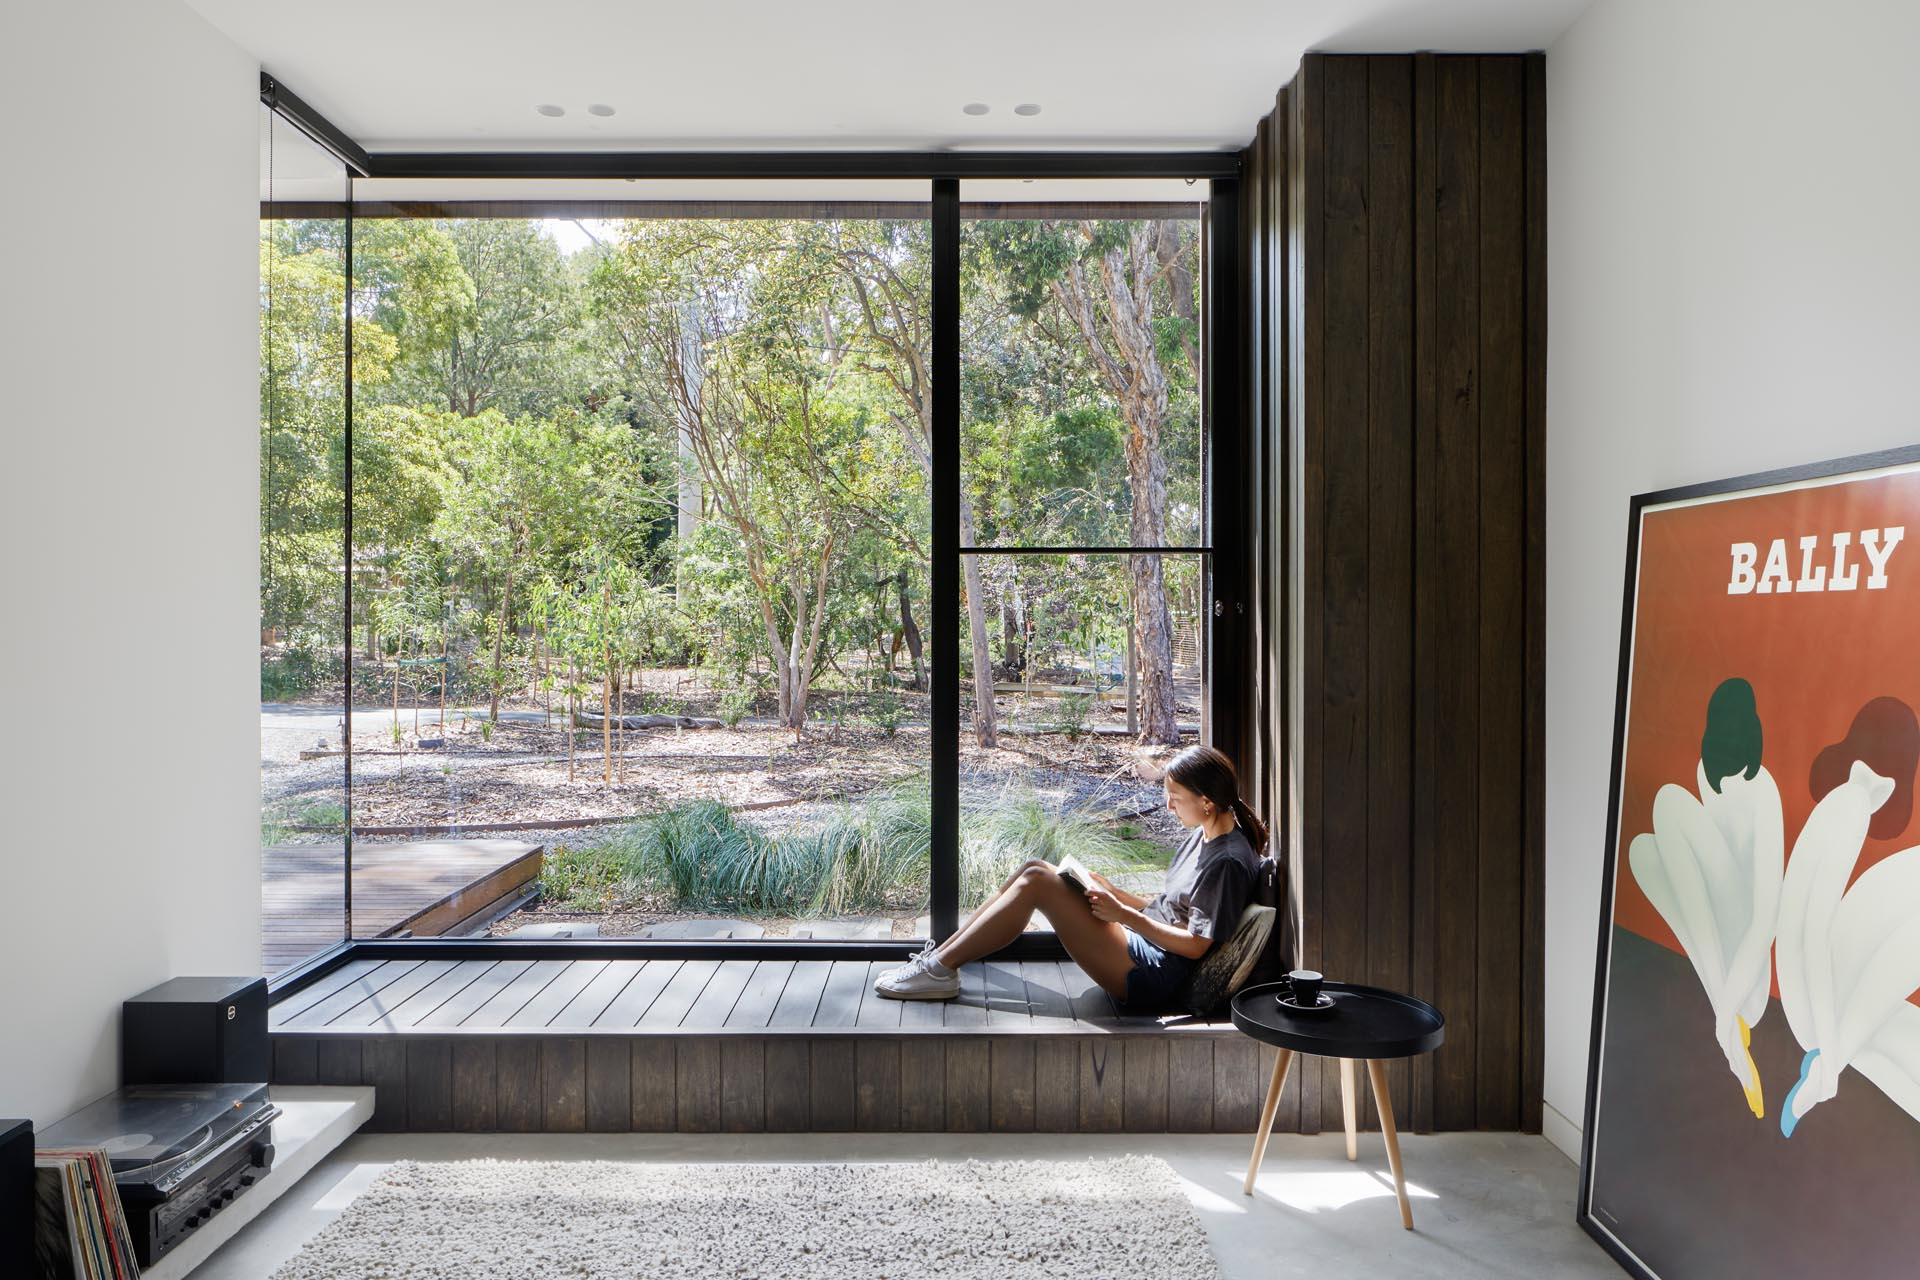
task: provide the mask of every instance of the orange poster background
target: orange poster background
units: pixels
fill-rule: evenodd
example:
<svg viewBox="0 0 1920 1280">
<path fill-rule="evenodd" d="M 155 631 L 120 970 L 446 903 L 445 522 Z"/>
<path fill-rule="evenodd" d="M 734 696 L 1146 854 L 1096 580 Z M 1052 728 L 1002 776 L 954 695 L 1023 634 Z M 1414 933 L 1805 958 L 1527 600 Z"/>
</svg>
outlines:
<svg viewBox="0 0 1920 1280">
<path fill-rule="evenodd" d="M 1762 728 L 1762 761 L 1780 789 L 1787 855 L 1814 804 L 1808 777 L 1816 754 L 1844 738 L 1857 711 L 1874 697 L 1892 696 L 1920 712 L 1920 472 L 1905 473 L 1648 511 L 1641 532 L 1614 900 L 1614 922 L 1677 952 L 1680 944 L 1631 876 L 1626 853 L 1632 838 L 1652 829 L 1651 806 L 1659 786 L 1674 782 L 1693 792 L 1709 696 L 1722 680 L 1739 676 L 1753 684 Z M 1772 539 L 1786 539 L 1790 580 L 1801 578 L 1801 536 L 1820 536 L 1813 563 L 1832 572 L 1832 534 L 1850 532 L 1849 561 L 1859 565 L 1859 586 L 1850 592 L 1729 595 L 1732 543 L 1756 542 L 1762 568 Z M 1867 590 L 1868 560 L 1859 545 L 1861 530 L 1903 526 L 1908 532 L 1887 561 L 1887 588 Z M 1894 852 L 1920 843 L 1920 804 L 1905 830 L 1890 839 L 1867 839 L 1853 876 Z"/>
</svg>

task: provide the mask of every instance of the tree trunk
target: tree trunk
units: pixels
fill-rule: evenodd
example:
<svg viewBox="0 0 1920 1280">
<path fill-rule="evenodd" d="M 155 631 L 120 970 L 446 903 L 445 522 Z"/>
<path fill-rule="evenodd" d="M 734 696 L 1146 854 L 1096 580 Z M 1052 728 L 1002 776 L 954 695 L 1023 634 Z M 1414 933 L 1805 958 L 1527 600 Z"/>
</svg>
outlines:
<svg viewBox="0 0 1920 1280">
<path fill-rule="evenodd" d="M 1132 555 L 1131 574 L 1135 597 L 1135 624 L 1138 647 L 1138 678 L 1141 719 L 1139 740 L 1144 743 L 1178 745 L 1179 739 L 1172 671 L 1172 644 L 1170 614 L 1166 597 L 1163 566 L 1158 555 Z"/>
<path fill-rule="evenodd" d="M 1095 319 L 1094 292 L 1083 265 L 1076 261 L 1053 287 L 1055 295 L 1074 319 L 1116 398 L 1129 429 L 1125 445 L 1132 496 L 1130 531 L 1134 546 L 1157 546 L 1165 544 L 1166 464 L 1160 437 L 1168 409 L 1167 384 L 1158 358 L 1150 283 L 1157 260 L 1155 227 L 1151 223 L 1138 226 L 1125 246 L 1110 247 L 1099 259 L 1099 286 L 1117 354 L 1108 350 Z M 1130 556 L 1136 635 L 1139 648 L 1140 742 L 1176 746 L 1179 741 L 1172 676 L 1172 637 L 1163 566 L 1159 555 Z"/>
<path fill-rule="evenodd" d="M 1024 639 L 1017 606 L 1010 593 L 1003 601 L 999 612 L 1004 663 L 1010 676 L 1015 675 L 1022 670 L 1024 654 Z"/>
<path fill-rule="evenodd" d="M 514 560 L 510 558 L 505 577 L 499 615 L 497 621 L 490 684 L 490 710 L 489 719 L 498 724 L 501 692 L 501 668 L 506 620 L 510 606 L 515 564 Z"/>
<path fill-rule="evenodd" d="M 699 303 L 693 299 L 681 303 L 678 339 L 681 377 L 685 400 L 676 407 L 676 432 L 678 465 L 677 534 L 681 548 L 687 546 L 698 530 L 704 499 L 702 476 L 692 436 L 698 425 L 694 416 L 701 399 L 705 378 L 705 353 Z M 680 561 L 676 557 L 676 576 Z"/>
<path fill-rule="evenodd" d="M 392 724 L 391 733 L 396 746 L 400 740 L 400 722 L 398 716 L 400 701 L 400 683 L 402 668 L 400 660 L 404 653 L 404 649 L 397 649 L 395 669 L 393 674 L 392 693 Z"/>
<path fill-rule="evenodd" d="M 1129 734 L 1137 735 L 1139 731 L 1137 628 L 1133 616 L 1129 614 L 1126 644 L 1126 709 L 1127 727 Z"/>
<path fill-rule="evenodd" d="M 977 745 L 990 749 L 997 745 L 997 710 L 994 700 L 992 665 L 988 648 L 985 615 L 985 593 L 977 556 L 967 554 L 963 559 L 963 572 L 972 657 L 975 698 L 974 727 Z M 963 487 L 960 496 L 960 543 L 965 546 L 975 545 L 976 530 L 971 502 Z M 942 672 L 938 678 L 949 679 L 948 675 Z"/>
<path fill-rule="evenodd" d="M 612 780 L 612 693 L 614 678 L 610 641 L 603 641 L 603 658 L 605 673 L 603 681 L 603 784 L 611 785 Z M 603 616 L 610 612 L 610 588 L 603 585 Z"/>
<path fill-rule="evenodd" d="M 1168 290 L 1174 312 L 1197 332 L 1200 322 L 1197 308 L 1195 284 L 1185 251 L 1188 243 L 1183 234 L 1181 221 L 1168 219 L 1155 222 L 1155 256 L 1167 280 Z M 1188 360 L 1198 373 L 1198 353 L 1194 342 L 1182 337 L 1182 348 Z"/>
<path fill-rule="evenodd" d="M 810 673 L 802 662 L 801 643 L 801 618 L 796 617 L 793 629 L 789 637 L 785 665 L 790 686 L 786 724 L 797 738 L 804 730 Z"/>
</svg>

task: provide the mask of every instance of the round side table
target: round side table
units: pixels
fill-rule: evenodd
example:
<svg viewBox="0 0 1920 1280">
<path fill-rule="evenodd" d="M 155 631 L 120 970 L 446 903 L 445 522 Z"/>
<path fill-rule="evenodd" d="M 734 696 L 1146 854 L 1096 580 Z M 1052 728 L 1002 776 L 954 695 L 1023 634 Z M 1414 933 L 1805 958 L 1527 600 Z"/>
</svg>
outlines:
<svg viewBox="0 0 1920 1280">
<path fill-rule="evenodd" d="M 1279 1048 L 1243 1190 L 1251 1197 L 1283 1087 L 1295 1053 L 1339 1058 L 1348 1160 L 1357 1159 L 1356 1106 L 1353 1084 L 1353 1061 L 1366 1060 L 1404 1227 L 1411 1231 L 1413 1224 L 1383 1061 L 1432 1051 L 1444 1041 L 1444 1018 L 1432 1005 L 1413 997 L 1380 988 L 1327 981 L 1321 988 L 1334 1002 L 1330 1011 L 1316 1014 L 1293 1014 L 1277 1001 L 1291 990 L 1285 981 L 1244 988 L 1231 1001 L 1231 1019 L 1244 1034 Z"/>
</svg>

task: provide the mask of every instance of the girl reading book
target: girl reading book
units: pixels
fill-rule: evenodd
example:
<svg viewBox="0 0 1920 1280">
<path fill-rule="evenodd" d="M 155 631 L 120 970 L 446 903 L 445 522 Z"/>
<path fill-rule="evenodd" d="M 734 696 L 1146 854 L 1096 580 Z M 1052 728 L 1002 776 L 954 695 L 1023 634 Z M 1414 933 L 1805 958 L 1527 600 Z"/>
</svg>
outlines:
<svg viewBox="0 0 1920 1280">
<path fill-rule="evenodd" d="M 1267 844 L 1267 828 L 1241 797 L 1231 760 L 1212 747 L 1197 745 L 1182 750 L 1167 766 L 1164 782 L 1167 807 L 1190 833 L 1169 867 L 1164 889 L 1150 899 L 1113 886 L 1105 877 L 1075 865 L 1066 871 L 1038 859 L 1026 862 L 950 937 L 876 979 L 876 994 L 897 999 L 952 999 L 960 991 L 959 967 L 997 952 L 1022 934 L 1035 911 L 1043 913 L 1073 960 L 1098 984 L 1131 1012 L 1168 1010 L 1193 966 L 1215 943 L 1231 934 L 1251 896 L 1260 858 Z"/>
</svg>

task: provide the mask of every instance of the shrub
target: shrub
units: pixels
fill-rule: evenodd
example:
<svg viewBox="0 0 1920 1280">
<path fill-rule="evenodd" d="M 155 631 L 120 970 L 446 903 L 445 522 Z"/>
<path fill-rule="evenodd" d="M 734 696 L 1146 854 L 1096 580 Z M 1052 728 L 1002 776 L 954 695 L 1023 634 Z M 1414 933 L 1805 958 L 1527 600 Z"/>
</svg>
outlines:
<svg viewBox="0 0 1920 1280">
<path fill-rule="evenodd" d="M 686 714 L 685 704 L 683 700 L 668 694 L 646 691 L 642 691 L 639 698 L 639 714 L 682 715 Z"/>
<path fill-rule="evenodd" d="M 305 800 L 294 809 L 293 822 L 298 826 L 331 829 L 345 828 L 347 816 L 346 806 L 338 801 Z"/>
<path fill-rule="evenodd" d="M 1095 696 L 1089 693 L 1068 693 L 1060 697 L 1055 727 L 1066 734 L 1069 740 L 1077 743 L 1088 731 L 1091 710 Z"/>
<path fill-rule="evenodd" d="M 870 697 L 868 704 L 868 719 L 888 737 L 894 736 L 906 717 L 906 704 L 891 687 L 883 687 Z"/>
<path fill-rule="evenodd" d="M 752 710 L 753 696 L 751 689 L 735 687 L 726 690 L 720 694 L 717 707 L 719 717 L 728 728 L 735 728 L 744 717 Z"/>
<path fill-rule="evenodd" d="M 629 894 L 655 890 L 671 896 L 676 906 L 696 910 L 722 908 L 748 913 L 802 914 L 885 908 L 904 896 L 913 902 L 924 896 L 930 847 L 930 797 L 923 778 L 864 801 L 840 806 L 819 828 L 773 835 L 741 822 L 718 801 L 693 801 L 634 822 L 602 846 L 619 869 L 622 886 Z"/>
<path fill-rule="evenodd" d="M 610 908 L 618 897 L 623 896 L 622 869 L 616 856 L 605 846 L 570 848 L 563 844 L 554 847 L 543 858 L 540 886 L 543 898 L 561 910 L 590 910 Z"/>
<path fill-rule="evenodd" d="M 884 910 L 925 903 L 931 862 L 931 803 L 928 779 L 922 775 L 836 807 L 818 827 L 772 835 L 741 821 L 717 800 L 693 801 L 638 820 L 590 849 L 555 852 L 543 877 L 543 887 L 555 902 L 601 904 L 651 893 L 664 894 L 677 908 L 802 916 Z M 1056 811 L 1026 788 L 1010 787 L 993 800 L 963 808 L 960 840 L 962 901 L 977 902 L 998 887 L 1015 866 L 1032 857 L 1056 862 L 1069 853 L 1101 872 L 1165 863 L 1165 849 L 1118 834 L 1090 809 Z"/>
<path fill-rule="evenodd" d="M 1010 785 L 989 803 L 963 808 L 960 838 L 960 866 L 962 902 L 978 902 L 997 889 L 1014 868 L 1029 858 L 1055 862 L 1070 854 L 1102 873 L 1136 863 L 1128 843 L 1108 828 L 1097 815 L 1086 809 L 1053 810 L 1027 789 Z"/>
<path fill-rule="evenodd" d="M 277 701 L 299 696 L 335 684 L 340 678 L 340 663 L 338 657 L 330 651 L 302 639 L 275 653 L 263 655 L 260 671 L 261 700 Z"/>
<path fill-rule="evenodd" d="M 904 901 L 916 905 L 925 901 L 931 858 L 931 794 L 925 777 L 888 787 L 870 799 L 843 807 L 822 833 L 837 853 L 831 874 L 816 908 L 834 913 L 886 908 Z"/>
</svg>

